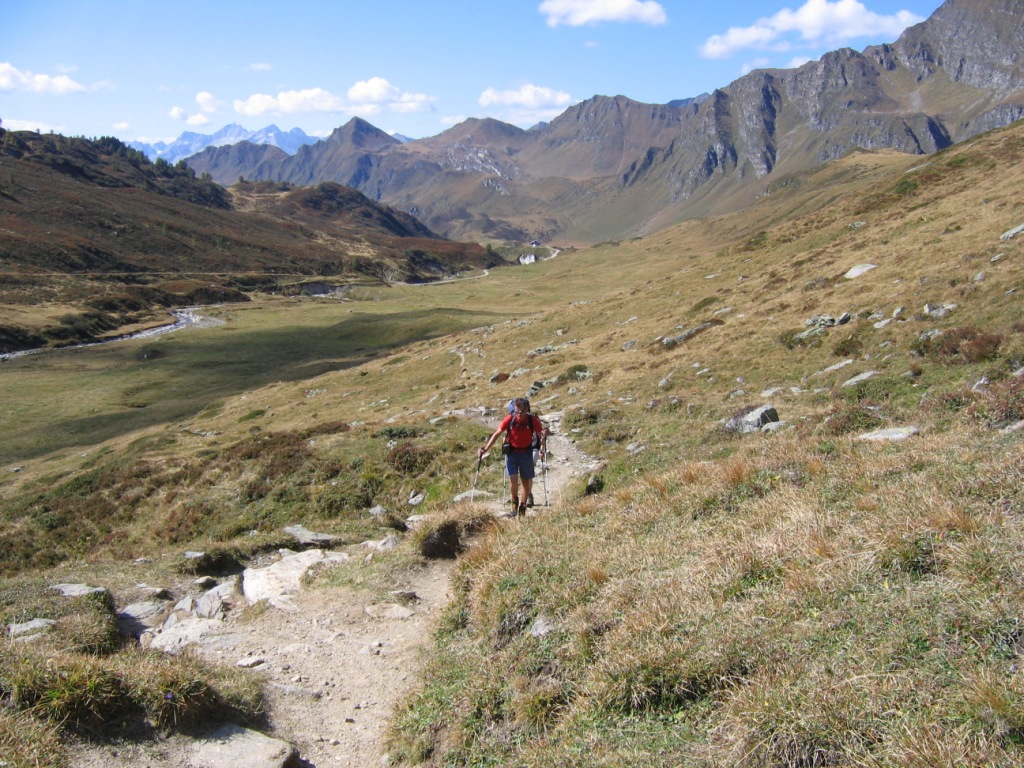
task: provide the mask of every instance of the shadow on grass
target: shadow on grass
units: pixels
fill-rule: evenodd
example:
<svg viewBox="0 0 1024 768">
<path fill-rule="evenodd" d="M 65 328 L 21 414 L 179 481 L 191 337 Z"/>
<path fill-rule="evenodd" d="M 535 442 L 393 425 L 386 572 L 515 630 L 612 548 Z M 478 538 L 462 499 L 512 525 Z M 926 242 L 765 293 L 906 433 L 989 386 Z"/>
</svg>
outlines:
<svg viewBox="0 0 1024 768">
<path fill-rule="evenodd" d="M 65 448 L 90 446 L 132 431 L 191 417 L 214 401 L 273 383 L 306 380 L 329 372 L 353 367 L 404 345 L 495 322 L 497 315 L 447 307 L 385 314 L 355 314 L 338 323 L 326 327 L 293 326 L 239 333 L 222 327 L 219 332 L 195 331 L 187 338 L 169 336 L 148 345 L 121 343 L 78 350 L 53 351 L 14 362 L 33 366 L 35 376 L 47 377 L 45 397 L 75 400 L 81 389 L 100 385 L 110 390 L 111 397 L 89 416 L 47 420 L 45 411 L 22 423 L 5 425 L 0 441 L 0 462 L 7 463 L 32 458 Z"/>
</svg>

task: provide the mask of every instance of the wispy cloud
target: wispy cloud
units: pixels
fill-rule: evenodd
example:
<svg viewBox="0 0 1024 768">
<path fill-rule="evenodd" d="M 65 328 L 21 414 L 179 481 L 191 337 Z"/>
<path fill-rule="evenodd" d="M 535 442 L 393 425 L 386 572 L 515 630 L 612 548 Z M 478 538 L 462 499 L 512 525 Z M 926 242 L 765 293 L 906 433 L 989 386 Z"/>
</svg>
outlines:
<svg viewBox="0 0 1024 768">
<path fill-rule="evenodd" d="M 223 102 L 219 100 L 211 93 L 204 91 L 198 93 L 195 98 L 196 101 L 199 106 L 201 111 L 208 114 L 217 112 L 223 106 Z"/>
<path fill-rule="evenodd" d="M 516 89 L 499 91 L 493 88 L 487 88 L 479 98 L 480 105 L 485 107 L 492 106 L 516 106 L 534 109 L 555 108 L 563 108 L 571 104 L 573 100 L 570 94 L 545 87 L 529 84 L 525 84 Z"/>
<path fill-rule="evenodd" d="M 669 18 L 663 6 L 654 0 L 543 0 L 538 8 L 539 12 L 546 17 L 547 26 L 556 27 L 563 24 L 569 26 L 595 25 L 601 22 L 634 22 L 655 25 L 665 24 Z"/>
<path fill-rule="evenodd" d="M 368 108 L 383 109 L 399 113 L 414 113 L 428 111 L 435 98 L 424 94 L 405 92 L 382 77 L 374 77 L 367 80 L 358 82 L 348 89 L 347 95 L 352 104 L 353 109 L 360 112 Z"/>
<path fill-rule="evenodd" d="M 435 98 L 428 95 L 403 91 L 383 78 L 375 77 L 356 83 L 349 88 L 344 98 L 321 88 L 279 92 L 276 96 L 266 94 L 254 94 L 245 99 L 234 100 L 233 107 L 236 112 L 249 116 L 272 114 L 329 113 L 373 115 L 385 112 L 400 113 L 424 112 L 430 110 Z"/>
<path fill-rule="evenodd" d="M 8 130 L 15 131 L 38 131 L 42 133 L 64 133 L 66 130 L 64 126 L 47 124 L 37 121 L 3 118 L 3 127 Z"/>
<path fill-rule="evenodd" d="M 181 120 L 191 126 L 200 126 L 208 124 L 210 120 L 209 115 L 216 113 L 224 106 L 224 102 L 218 99 L 210 92 L 203 91 L 196 94 L 195 99 L 200 111 L 191 115 L 183 108 L 175 106 L 167 114 L 175 120 Z"/>
<path fill-rule="evenodd" d="M 347 105 L 343 99 L 321 88 L 311 88 L 311 89 L 284 91 L 274 96 L 263 94 L 254 94 L 243 100 L 234 100 L 233 105 L 234 110 L 242 115 L 253 116 L 268 114 L 285 114 L 327 112 L 344 112 Z"/>
<path fill-rule="evenodd" d="M 55 76 L 33 73 L 29 71 L 23 71 L 6 62 L 0 62 L 0 93 L 23 92 L 56 95 L 64 95 L 85 90 L 85 86 L 81 85 L 65 74 Z"/>
<path fill-rule="evenodd" d="M 731 27 L 725 33 L 708 38 L 699 50 L 704 58 L 724 58 L 744 49 L 784 51 L 792 47 L 792 36 L 805 42 L 838 45 L 853 39 L 871 35 L 883 35 L 896 37 L 907 27 L 925 20 L 909 11 L 903 10 L 891 15 L 881 15 L 869 10 L 858 0 L 809 0 L 796 10 L 785 8 L 770 17 L 763 18 L 748 27 Z"/>
<path fill-rule="evenodd" d="M 525 84 L 516 89 L 510 90 L 498 90 L 490 87 L 482 93 L 478 101 L 483 108 L 499 108 L 501 119 L 513 124 L 528 125 L 553 119 L 575 101 L 569 93 L 531 84 Z"/>
<path fill-rule="evenodd" d="M 261 63 L 252 63 L 246 68 L 250 71 L 258 72 L 271 71 L 273 67 L 268 63 Z"/>
</svg>

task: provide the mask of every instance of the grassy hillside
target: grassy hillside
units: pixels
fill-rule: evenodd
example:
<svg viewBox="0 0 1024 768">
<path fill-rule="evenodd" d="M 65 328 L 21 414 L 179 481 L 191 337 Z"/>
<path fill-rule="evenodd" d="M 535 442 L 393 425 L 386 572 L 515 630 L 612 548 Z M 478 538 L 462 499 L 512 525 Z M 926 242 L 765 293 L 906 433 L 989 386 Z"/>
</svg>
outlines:
<svg viewBox="0 0 1024 768">
<path fill-rule="evenodd" d="M 443 240 L 412 217 L 377 204 L 354 190 L 328 183 L 308 188 L 242 182 L 227 191 L 183 165 L 153 162 L 112 138 L 96 140 L 0 130 L 0 353 L 90 341 L 166 321 L 166 308 L 225 302 L 245 302 L 249 292 L 306 293 L 310 284 L 337 287 L 428 281 L 503 263 L 480 245 Z"/>
<path fill-rule="evenodd" d="M 484 278 L 365 292 L 358 303 L 272 298 L 220 312 L 228 324 L 158 341 L 35 357 L 24 370 L 3 362 L 3 387 L 25 375 L 24 393 L 41 386 L 64 413 L 31 412 L 51 441 L 34 444 L 26 429 L 4 472 L 0 559 L 6 578 L 0 613 L 5 622 L 31 617 L 39 585 L 77 578 L 112 584 L 169 578 L 185 549 L 207 549 L 245 560 L 282 544 L 281 526 L 296 522 L 357 542 L 380 531 L 364 510 L 374 502 L 399 510 L 412 490 L 425 491 L 432 522 L 479 517 L 481 508 L 449 501 L 472 482 L 474 448 L 490 431 L 469 419 L 437 419 L 451 410 L 498 405 L 542 381 L 532 401 L 602 464 L 559 505 L 537 518 L 490 530 L 458 561 L 456 595 L 422 686 L 394 724 L 391 755 L 406 765 L 1015 765 L 1024 754 L 1024 683 L 1020 678 L 1024 515 L 1021 430 L 1007 429 L 1024 418 L 1023 241 L 999 236 L 1024 221 L 1024 126 L 1018 125 L 925 159 L 861 152 L 780 184 L 739 214 L 687 223 L 632 242 L 604 244 Z M 47 713 L 21 694 L 39 657 L 29 652 L 0 666 L 0 693 L 33 716 L 39 745 L 97 711 Z M 116 407 L 157 412 L 173 399 L 167 383 L 199 382 L 218 355 L 224 356 L 224 395 L 149 423 L 116 418 Z M 774 405 L 784 426 L 742 436 L 723 429 L 725 420 L 762 403 Z M 413 535 L 388 559 L 350 565 L 352 582 L 422 558 Z M 63 663 L 110 671 L 119 655 L 81 643 Z M 913 426 L 919 434 L 894 443 L 861 440 L 870 429 Z M 169 350 L 152 382 L 134 378 L 161 345 Z M 25 715 L 5 710 L 0 735 L 25 729 Z M 151 574 L 123 568 L 141 551 L 152 557 Z M 256 707 L 233 683 L 220 682 L 241 709 Z M 807 337 L 809 319 L 850 317 Z M 3 417 L 7 426 L 32 404 L 3 392 L 19 405 Z M 232 373 L 230 352 L 251 358 Z M 74 406 L 71 392 L 98 393 Z"/>
</svg>

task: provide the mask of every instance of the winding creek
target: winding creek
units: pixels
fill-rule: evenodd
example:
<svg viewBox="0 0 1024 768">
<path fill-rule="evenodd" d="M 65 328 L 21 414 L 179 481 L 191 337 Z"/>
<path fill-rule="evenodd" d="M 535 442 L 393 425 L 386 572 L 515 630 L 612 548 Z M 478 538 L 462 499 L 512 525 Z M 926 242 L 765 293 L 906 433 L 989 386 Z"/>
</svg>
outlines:
<svg viewBox="0 0 1024 768">
<path fill-rule="evenodd" d="M 34 354 L 102 345 L 134 339 L 148 338 L 165 334 L 191 327 L 196 328 L 206 328 L 225 324 L 225 320 L 207 317 L 198 313 L 203 307 L 190 307 L 171 311 L 172 315 L 176 320 L 172 323 L 113 338 L 107 340 L 63 347 L 43 348 L 0 354 L 0 361 L 8 360 Z"/>
</svg>

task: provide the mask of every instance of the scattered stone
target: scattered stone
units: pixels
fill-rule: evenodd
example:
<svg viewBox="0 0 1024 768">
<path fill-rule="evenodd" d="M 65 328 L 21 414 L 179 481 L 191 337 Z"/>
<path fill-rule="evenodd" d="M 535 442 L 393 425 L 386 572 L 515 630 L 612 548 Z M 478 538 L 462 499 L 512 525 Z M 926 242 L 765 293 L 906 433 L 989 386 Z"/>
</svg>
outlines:
<svg viewBox="0 0 1024 768">
<path fill-rule="evenodd" d="M 379 541 L 366 541 L 362 543 L 363 547 L 376 551 L 388 551 L 394 549 L 400 544 L 401 540 L 397 535 L 390 535 Z"/>
<path fill-rule="evenodd" d="M 117 617 L 118 627 L 121 634 L 134 637 L 140 637 L 142 633 L 163 624 L 163 615 L 167 610 L 168 606 L 165 602 L 151 601 L 144 601 L 126 606 L 118 612 Z"/>
<path fill-rule="evenodd" d="M 536 619 L 530 629 L 530 635 L 536 638 L 540 638 L 552 633 L 559 631 L 560 627 L 555 621 L 543 615 L 539 615 Z"/>
<path fill-rule="evenodd" d="M 213 635 L 225 632 L 224 622 L 213 619 L 189 618 L 177 622 L 154 636 L 148 647 L 171 654 L 176 654 L 183 651 L 188 646 L 206 641 Z"/>
<path fill-rule="evenodd" d="M 387 514 L 387 509 L 380 505 L 376 505 L 368 510 L 369 514 L 375 517 L 379 517 L 383 516 Z"/>
<path fill-rule="evenodd" d="M 196 742 L 189 759 L 190 768 L 285 768 L 295 763 L 299 757 L 298 749 L 290 743 L 269 737 L 261 733 L 231 724 L 224 726 Z"/>
<path fill-rule="evenodd" d="M 417 506 L 421 504 L 425 500 L 426 496 L 423 492 L 414 492 L 409 495 L 408 504 L 412 506 Z"/>
<path fill-rule="evenodd" d="M 726 431 L 744 434 L 759 431 L 768 423 L 780 421 L 776 408 L 770 405 L 764 405 L 742 410 L 727 421 L 723 427 Z"/>
<path fill-rule="evenodd" d="M 870 370 L 853 377 L 844 382 L 841 386 L 843 388 L 854 386 L 873 377 L 877 374 L 877 371 Z"/>
<path fill-rule="evenodd" d="M 94 587 L 81 583 L 76 584 L 61 584 L 53 585 L 49 588 L 59 591 L 65 597 L 79 597 L 97 594 L 98 595 L 109 595 L 108 591 L 104 588 L 98 587 Z"/>
<path fill-rule="evenodd" d="M 267 600 L 273 606 L 277 599 L 285 595 L 298 593 L 306 575 L 314 566 L 333 565 L 348 559 L 348 555 L 344 553 L 335 553 L 325 554 L 322 550 L 314 549 L 299 553 L 289 553 L 276 563 L 264 568 L 246 568 L 242 575 L 243 593 L 248 604 L 252 605 L 262 600 Z"/>
<path fill-rule="evenodd" d="M 924 315 L 933 318 L 940 318 L 945 317 L 958 308 L 957 305 L 952 303 L 946 303 L 939 305 L 935 305 L 928 303 L 924 305 L 923 311 Z"/>
<path fill-rule="evenodd" d="M 854 359 L 847 359 L 845 360 L 821 370 L 811 375 L 811 379 L 834 372 L 854 363 Z"/>
<path fill-rule="evenodd" d="M 50 627 L 56 623 L 55 620 L 38 618 L 26 622 L 8 625 L 8 633 L 11 638 L 25 638 L 42 634 L 48 631 Z"/>
<path fill-rule="evenodd" d="M 908 426 L 906 427 L 899 427 L 882 429 L 859 435 L 856 439 L 863 441 L 900 441 L 919 434 L 920 432 L 919 428 L 915 426 Z"/>
<path fill-rule="evenodd" d="M 283 528 L 283 532 L 291 536 L 300 544 L 310 546 L 317 546 L 321 545 L 328 546 L 332 545 L 338 538 L 328 534 L 312 532 L 301 525 L 295 524 Z"/>
<path fill-rule="evenodd" d="M 266 663 L 263 657 L 255 655 L 251 655 L 243 658 L 236 662 L 236 666 L 238 667 L 251 669 L 257 667 Z"/>
<path fill-rule="evenodd" d="M 848 324 L 852 319 L 850 312 L 844 312 L 838 317 L 834 317 L 830 315 L 816 315 L 804 321 L 804 325 L 810 327 L 832 327 L 838 325 L 843 325 Z"/>
<path fill-rule="evenodd" d="M 1005 232 L 1000 236 L 1000 240 L 1008 240 L 1013 238 L 1020 233 L 1024 232 L 1024 223 Z"/>
<path fill-rule="evenodd" d="M 861 276 L 871 270 L 875 269 L 877 265 L 871 264 L 861 264 L 853 267 L 844 274 L 844 278 L 849 279 L 853 279 Z"/>
<path fill-rule="evenodd" d="M 662 343 L 664 347 L 671 349 L 701 333 L 711 328 L 722 324 L 722 320 L 713 320 L 684 331 L 683 333 L 676 336 L 662 338 Z"/>
</svg>

